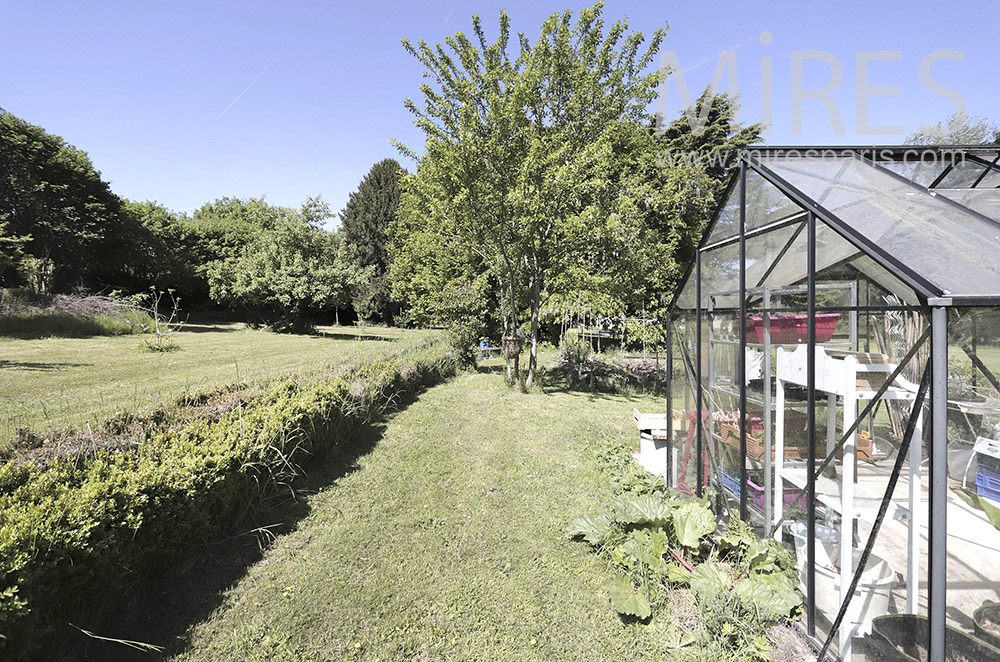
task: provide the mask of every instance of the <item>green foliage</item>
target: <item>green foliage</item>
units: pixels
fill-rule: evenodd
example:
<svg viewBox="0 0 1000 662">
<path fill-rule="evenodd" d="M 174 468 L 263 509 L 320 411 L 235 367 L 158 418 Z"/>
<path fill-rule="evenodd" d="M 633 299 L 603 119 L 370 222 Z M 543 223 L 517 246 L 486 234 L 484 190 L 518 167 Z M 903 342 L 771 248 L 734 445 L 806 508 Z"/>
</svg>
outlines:
<svg viewBox="0 0 1000 662">
<path fill-rule="evenodd" d="M 131 218 L 133 224 L 142 228 L 145 247 L 129 264 L 133 284 L 129 289 L 133 291 L 145 290 L 152 286 L 160 290 L 174 290 L 187 301 L 198 305 L 208 301 L 208 284 L 200 260 L 210 258 L 201 245 L 203 235 L 199 230 L 207 230 L 207 225 L 173 212 L 154 202 L 135 202 L 125 200 L 123 212 Z"/>
<path fill-rule="evenodd" d="M 704 537 L 715 531 L 717 527 L 713 513 L 707 508 L 698 503 L 687 502 L 677 507 L 673 513 L 672 519 L 673 531 L 678 544 L 690 550 L 697 548 Z"/>
<path fill-rule="evenodd" d="M 770 645 L 763 628 L 797 616 L 801 603 L 793 554 L 774 539 L 758 539 L 747 524 L 732 519 L 725 531 L 719 531 L 710 507 L 711 493 L 698 500 L 681 500 L 665 487 L 662 480 L 645 473 L 633 474 L 624 469 L 635 464 L 625 446 L 596 444 L 599 459 L 611 475 L 619 474 L 618 493 L 609 500 L 601 514 L 578 517 L 568 525 L 567 535 L 587 541 L 609 564 L 617 576 L 605 585 L 613 608 L 624 618 L 650 622 L 649 627 L 657 630 L 668 649 L 680 649 L 699 641 L 704 650 L 746 662 L 769 659 Z M 701 618 L 700 627 L 687 633 L 656 619 L 658 612 L 670 605 L 672 592 L 686 587 L 692 592 Z"/>
<path fill-rule="evenodd" d="M 60 283 L 108 284 L 119 281 L 129 259 L 140 250 L 134 226 L 121 213 L 121 202 L 94 168 L 86 153 L 68 144 L 61 138 L 0 109 L 0 162 L 4 165 L 0 180 L 0 224 L 6 225 L 7 236 L 31 238 L 20 245 L 28 256 L 49 260 L 55 268 L 54 277 Z M 11 255 L 5 250 L 9 263 Z"/>
<path fill-rule="evenodd" d="M 364 319 L 377 319 L 388 323 L 392 323 L 394 306 L 389 278 L 390 260 L 388 248 L 388 227 L 397 220 L 401 194 L 400 178 L 407 173 L 394 159 L 384 159 L 374 165 L 358 186 L 358 190 L 350 194 L 349 200 L 341 215 L 343 241 L 352 248 L 356 264 L 362 269 L 371 269 L 370 281 L 359 288 L 353 302 L 356 312 Z"/>
<path fill-rule="evenodd" d="M 605 30 L 601 4 L 582 10 L 574 23 L 571 11 L 554 14 L 544 22 L 534 45 L 521 35 L 519 56 L 509 56 L 510 18 L 501 11 L 497 42 L 488 43 L 479 16 L 473 16 L 474 42 L 461 32 L 446 39 L 446 47 L 402 42 L 438 87 L 422 84 L 423 107 L 408 99 L 406 104 L 426 138 L 423 156 L 401 146 L 401 152 L 419 161 L 416 174 L 406 178 L 404 196 L 417 198 L 403 207 L 425 209 L 427 222 L 443 229 L 466 253 L 475 252 L 498 303 L 505 337 L 518 333 L 524 316 L 530 322 L 529 387 L 536 369 L 540 306 L 549 283 L 556 283 L 563 269 L 596 254 L 600 238 L 629 238 L 634 220 L 621 203 L 630 191 L 608 170 L 616 160 L 613 134 L 623 127 L 640 125 L 659 82 L 659 72 L 643 73 L 653 61 L 664 34 L 658 30 L 644 50 L 642 33 L 627 33 L 627 25 L 619 21 Z M 426 233 L 407 233 L 404 238 L 425 239 Z"/>
<path fill-rule="evenodd" d="M 608 592 L 611 602 L 618 613 L 630 616 L 634 616 L 642 620 L 648 619 L 652 612 L 648 599 L 644 596 L 640 590 L 633 587 L 631 580 L 626 575 L 620 575 L 607 583 L 604 588 Z"/>
<path fill-rule="evenodd" d="M 479 339 L 482 337 L 484 329 L 481 321 L 470 316 L 463 316 L 453 322 L 448 331 L 448 336 L 453 354 L 460 367 L 469 368 L 477 368 L 477 356 Z"/>
<path fill-rule="evenodd" d="M 1000 508 L 994 505 L 988 500 L 979 496 L 978 493 L 963 487 L 953 487 L 952 489 L 961 499 L 974 508 L 984 512 L 994 527 L 1000 530 Z"/>
<path fill-rule="evenodd" d="M 707 173 L 711 178 L 716 199 L 738 167 L 737 153 L 750 145 L 760 142 L 765 125 L 759 124 L 742 127 L 735 121 L 739 101 L 725 93 L 717 93 L 710 87 L 705 90 L 692 107 L 683 110 L 680 117 L 664 126 L 665 118 L 657 117 L 661 146 L 668 152 L 694 154 L 701 157 Z M 700 115 L 706 111 L 705 104 L 710 104 L 707 110 L 707 116 L 700 132 L 691 129 L 700 125 Z"/>
<path fill-rule="evenodd" d="M 140 340 L 138 347 L 139 351 L 153 353 L 161 353 L 177 351 L 181 348 L 177 343 L 170 340 L 166 340 L 155 337 L 147 337 Z"/>
<path fill-rule="evenodd" d="M 560 358 L 563 362 L 572 372 L 575 380 L 578 382 L 582 379 L 582 372 L 589 362 L 593 351 L 590 342 L 579 337 L 575 330 L 570 330 L 560 344 L 559 349 Z"/>
<path fill-rule="evenodd" d="M 400 396 L 452 376 L 455 366 L 440 343 L 388 360 L 377 360 L 328 380 L 306 383 L 289 380 L 272 385 L 265 396 L 211 419 L 200 419 L 183 427 L 152 428 L 143 444 L 125 452 L 98 452 L 93 457 L 57 461 L 45 468 L 11 462 L 0 467 L 0 631 L 6 639 L 5 659 L 35 659 L 49 632 L 66 620 L 86 626 L 85 615 L 158 567 L 189 545 L 214 539 L 235 525 L 251 506 L 276 495 L 302 473 L 301 465 L 310 457 L 350 439 L 355 429 L 391 407 Z"/>
<path fill-rule="evenodd" d="M 930 126 L 921 125 L 919 130 L 907 136 L 904 144 L 921 145 L 965 145 L 1000 144 L 1000 127 L 983 117 L 968 115 L 967 111 L 957 111 L 946 120 Z"/>
<path fill-rule="evenodd" d="M 14 336 L 23 338 L 60 337 L 111 336 L 142 333 L 153 320 L 140 311 L 126 311 L 119 315 L 97 314 L 88 316 L 59 311 L 36 310 L 28 312 L 15 312 L 0 316 L 0 336 Z"/>
<path fill-rule="evenodd" d="M 312 328 L 307 317 L 348 303 L 356 289 L 367 280 L 371 270 L 359 270 L 352 264 L 343 244 L 336 235 L 311 226 L 299 218 L 277 220 L 273 227 L 260 232 L 243 246 L 237 257 L 213 262 L 208 269 L 211 297 L 218 302 L 247 306 L 256 310 L 274 330 L 285 332 L 307 332 Z"/>
<path fill-rule="evenodd" d="M 31 235 L 21 236 L 16 236 L 9 233 L 8 226 L 8 221 L 0 220 L 0 283 L 2 283 L 6 271 L 15 266 L 22 260 L 23 256 L 22 245 L 31 239 Z"/>
</svg>

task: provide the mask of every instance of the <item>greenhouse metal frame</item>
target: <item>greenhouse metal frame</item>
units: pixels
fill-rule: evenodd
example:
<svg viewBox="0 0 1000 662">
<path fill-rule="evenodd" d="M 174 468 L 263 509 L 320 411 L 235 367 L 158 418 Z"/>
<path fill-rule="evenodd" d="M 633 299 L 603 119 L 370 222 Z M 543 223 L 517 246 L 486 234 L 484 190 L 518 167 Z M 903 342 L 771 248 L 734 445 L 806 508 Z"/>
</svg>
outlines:
<svg viewBox="0 0 1000 662">
<path fill-rule="evenodd" d="M 991 486 L 988 425 L 1000 420 L 1000 343 L 993 332 L 1000 320 L 1000 146 L 842 146 L 833 147 L 758 147 L 745 151 L 672 302 L 667 327 L 676 340 L 667 361 L 688 378 L 678 381 L 668 369 L 668 437 L 674 439 L 676 421 L 690 426 L 684 457 L 696 456 L 694 493 L 711 484 L 718 493 L 718 513 L 755 523 L 764 534 L 785 540 L 789 513 L 803 517 L 804 543 L 797 548 L 804 587 L 806 632 L 824 654 L 882 659 L 871 635 L 856 649 L 859 633 L 870 635 L 869 600 L 894 594 L 889 578 L 865 584 L 882 528 L 906 541 L 906 598 L 897 611 L 927 617 L 908 644 L 926 646 L 931 661 L 943 661 L 953 647 L 955 616 L 949 617 L 948 560 L 960 551 L 954 535 L 949 540 L 949 514 L 966 524 L 984 521 L 981 569 L 1000 559 L 987 518 L 956 502 L 956 478 L 949 478 L 949 459 L 970 452 Z M 831 580 L 848 599 L 818 609 L 817 578 L 835 571 L 838 563 L 823 565 L 826 551 L 852 561 Z M 990 594 L 989 580 L 1000 586 L 998 573 L 969 594 Z M 949 381 L 949 350 L 963 371 Z M 960 424 L 967 423 L 949 443 L 949 416 Z M 826 406 L 824 451 L 817 407 Z M 899 501 L 897 484 L 907 485 L 907 502 Z M 678 488 L 691 489 L 684 479 L 671 476 Z M 820 542 L 816 536 L 838 537 L 838 543 Z M 677 473 L 677 459 L 672 457 L 667 471 Z M 702 458 L 707 454 L 711 470 L 706 477 Z M 901 545 L 882 544 L 889 554 Z"/>
</svg>

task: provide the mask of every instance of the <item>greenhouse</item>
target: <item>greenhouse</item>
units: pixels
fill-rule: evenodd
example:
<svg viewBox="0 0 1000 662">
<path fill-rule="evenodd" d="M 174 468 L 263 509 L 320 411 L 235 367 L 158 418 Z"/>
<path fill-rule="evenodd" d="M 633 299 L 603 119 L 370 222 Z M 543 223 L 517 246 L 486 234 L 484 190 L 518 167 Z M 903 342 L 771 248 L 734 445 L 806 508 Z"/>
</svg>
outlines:
<svg viewBox="0 0 1000 662">
<path fill-rule="evenodd" d="M 675 298 L 668 324 L 673 338 L 671 383 L 668 389 L 667 474 L 681 492 L 713 491 L 719 519 L 738 517 L 794 549 L 805 603 L 801 627 L 824 658 L 852 660 L 1000 660 L 1000 585 L 1000 151 L 1000 147 L 754 148 L 745 153 Z"/>
</svg>

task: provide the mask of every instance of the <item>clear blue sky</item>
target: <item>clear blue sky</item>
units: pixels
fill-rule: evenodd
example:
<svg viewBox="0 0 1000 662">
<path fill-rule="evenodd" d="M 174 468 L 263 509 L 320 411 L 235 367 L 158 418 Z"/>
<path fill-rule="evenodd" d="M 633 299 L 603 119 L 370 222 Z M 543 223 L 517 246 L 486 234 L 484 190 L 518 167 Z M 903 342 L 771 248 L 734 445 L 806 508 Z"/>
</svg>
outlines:
<svg viewBox="0 0 1000 662">
<path fill-rule="evenodd" d="M 467 30 L 474 11 L 492 28 L 501 7 L 508 9 L 515 29 L 534 36 L 547 14 L 591 4 L 565 0 L 373 2 L 237 2 L 174 0 L 166 2 L 3 0 L 3 38 L 0 42 L 0 106 L 86 150 L 118 195 L 137 200 L 153 199 L 176 211 L 191 212 L 205 202 L 223 196 L 266 196 L 271 203 L 298 206 L 307 196 L 320 195 L 338 211 L 374 161 L 397 155 L 390 142 L 394 137 L 419 150 L 423 140 L 401 103 L 406 96 L 418 97 L 421 68 L 401 47 L 400 38 L 437 42 L 458 30 Z M 899 87 L 899 96 L 872 97 L 867 118 L 870 125 L 901 125 L 907 133 L 954 113 L 954 103 L 922 86 L 917 70 L 926 55 L 943 48 L 962 52 L 963 61 L 941 60 L 931 70 L 937 83 L 960 94 L 972 114 L 1000 120 L 996 43 L 1000 4 L 994 0 L 954 4 L 916 0 L 885 2 L 842 0 L 832 3 L 794 1 L 712 2 L 687 0 L 634 3 L 609 2 L 604 12 L 608 21 L 627 17 L 631 28 L 649 33 L 670 23 L 663 50 L 675 52 L 695 96 L 709 83 L 720 51 L 735 50 L 744 121 L 760 120 L 761 57 L 771 56 L 774 75 L 772 144 L 899 143 L 902 135 L 858 136 L 856 129 L 855 69 L 859 50 L 901 51 L 901 59 L 869 64 L 869 85 Z M 802 135 L 793 135 L 790 119 L 791 52 L 807 50 L 828 51 L 843 67 L 844 79 L 833 97 L 844 121 L 844 135 L 835 134 L 825 107 L 819 101 L 804 101 Z M 811 60 L 804 65 L 804 89 L 820 88 L 831 78 L 829 65 Z M 669 116 L 681 110 L 675 86 L 667 89 Z M 763 46 L 759 36 L 767 30 L 774 42 Z"/>
</svg>

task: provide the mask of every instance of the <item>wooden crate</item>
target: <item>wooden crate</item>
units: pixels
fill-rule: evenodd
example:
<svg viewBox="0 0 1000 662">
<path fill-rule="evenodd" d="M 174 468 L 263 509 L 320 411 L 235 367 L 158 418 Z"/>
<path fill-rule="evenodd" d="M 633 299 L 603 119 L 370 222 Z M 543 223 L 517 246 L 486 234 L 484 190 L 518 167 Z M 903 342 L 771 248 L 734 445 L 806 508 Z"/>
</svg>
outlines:
<svg viewBox="0 0 1000 662">
<path fill-rule="evenodd" d="M 783 454 L 785 460 L 806 460 L 808 453 L 806 441 L 801 438 L 786 438 L 784 445 Z M 748 456 L 758 460 L 764 458 L 764 449 L 763 432 L 748 431 L 746 442 Z M 741 446 L 738 425 L 731 423 L 722 423 L 719 428 L 723 442 L 737 449 Z M 856 435 L 856 446 L 858 460 L 871 460 L 873 451 L 872 440 L 867 437 L 867 433 L 863 432 Z M 825 438 L 817 447 L 817 458 L 821 460 L 826 456 Z M 772 446 L 771 455 L 774 460 L 776 453 Z M 842 453 L 838 453 L 838 457 L 842 457 Z"/>
</svg>

